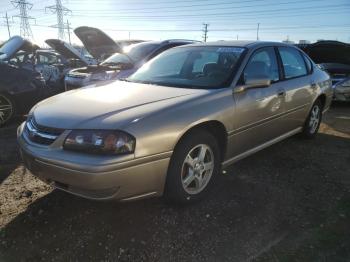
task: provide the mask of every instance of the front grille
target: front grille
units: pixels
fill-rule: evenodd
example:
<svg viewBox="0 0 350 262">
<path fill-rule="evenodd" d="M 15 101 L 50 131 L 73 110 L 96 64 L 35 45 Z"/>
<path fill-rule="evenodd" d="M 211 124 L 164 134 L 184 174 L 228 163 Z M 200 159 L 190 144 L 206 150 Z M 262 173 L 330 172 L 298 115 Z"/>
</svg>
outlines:
<svg viewBox="0 0 350 262">
<path fill-rule="evenodd" d="M 26 123 L 26 132 L 29 138 L 32 142 L 45 145 L 49 145 L 52 144 L 63 131 L 62 129 L 53 128 L 49 127 L 45 127 L 36 123 L 35 119 L 32 116 Z"/>
</svg>

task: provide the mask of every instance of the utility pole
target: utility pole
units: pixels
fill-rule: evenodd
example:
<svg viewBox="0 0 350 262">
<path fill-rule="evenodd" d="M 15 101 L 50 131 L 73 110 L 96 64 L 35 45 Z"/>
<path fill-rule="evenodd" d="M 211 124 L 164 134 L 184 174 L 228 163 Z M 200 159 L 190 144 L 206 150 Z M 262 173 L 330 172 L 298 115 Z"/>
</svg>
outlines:
<svg viewBox="0 0 350 262">
<path fill-rule="evenodd" d="M 21 19 L 20 30 L 20 35 L 25 38 L 31 38 L 32 40 L 33 36 L 32 31 L 30 26 L 29 19 L 35 19 L 32 17 L 28 16 L 28 12 L 27 11 L 31 9 L 33 5 L 25 0 L 13 0 L 11 2 L 16 9 L 19 9 L 20 13 L 19 15 L 14 16 L 12 17 L 17 17 Z"/>
<path fill-rule="evenodd" d="M 11 38 L 11 35 L 10 30 L 8 16 L 6 11 L 6 17 L 5 15 L 6 23 L 8 31 L 9 38 Z"/>
<path fill-rule="evenodd" d="M 67 28 L 69 40 L 69 44 L 71 45 L 71 35 L 70 28 L 70 24 L 67 18 Z"/>
<path fill-rule="evenodd" d="M 209 24 L 207 23 L 203 23 L 203 28 L 204 26 L 203 31 L 203 41 L 206 42 L 208 37 L 208 28 Z"/>
<path fill-rule="evenodd" d="M 57 25 L 51 26 L 58 28 L 58 38 L 63 40 L 64 38 L 65 40 L 65 31 L 64 33 L 65 28 L 63 20 L 63 16 L 66 15 L 72 11 L 63 6 L 61 0 L 56 0 L 56 4 L 54 5 L 45 7 L 45 12 L 48 8 L 53 14 L 57 14 Z"/>
<path fill-rule="evenodd" d="M 257 36 L 256 40 L 259 40 L 259 35 L 260 23 L 258 23 L 257 26 Z"/>
</svg>

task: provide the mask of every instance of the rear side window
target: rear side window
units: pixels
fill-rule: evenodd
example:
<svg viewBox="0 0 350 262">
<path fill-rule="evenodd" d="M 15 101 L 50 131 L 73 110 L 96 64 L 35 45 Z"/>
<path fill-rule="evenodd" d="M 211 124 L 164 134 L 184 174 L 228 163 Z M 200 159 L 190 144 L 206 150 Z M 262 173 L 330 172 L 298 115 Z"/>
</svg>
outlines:
<svg viewBox="0 0 350 262">
<path fill-rule="evenodd" d="M 305 61 L 307 68 L 308 73 L 311 73 L 313 68 L 312 66 L 312 62 L 310 60 L 307 56 L 303 55 L 303 57 Z"/>
<path fill-rule="evenodd" d="M 279 47 L 278 49 L 282 62 L 284 70 L 285 76 L 286 79 L 307 75 L 308 72 L 303 58 L 301 54 L 297 49 L 286 47 Z"/>
</svg>

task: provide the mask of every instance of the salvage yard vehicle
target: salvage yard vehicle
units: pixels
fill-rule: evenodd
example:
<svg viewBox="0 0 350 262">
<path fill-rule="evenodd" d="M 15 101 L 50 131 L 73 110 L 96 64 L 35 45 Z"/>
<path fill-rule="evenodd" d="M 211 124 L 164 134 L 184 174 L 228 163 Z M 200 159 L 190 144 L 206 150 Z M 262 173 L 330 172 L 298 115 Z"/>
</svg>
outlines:
<svg viewBox="0 0 350 262">
<path fill-rule="evenodd" d="M 17 114 L 27 113 L 32 106 L 37 102 L 46 97 L 47 91 L 45 84 L 45 81 L 41 74 L 34 70 L 32 65 L 31 58 L 28 53 L 33 54 L 39 47 L 20 37 L 15 36 L 10 39 L 1 46 L 0 51 L 0 127 L 9 121 Z M 16 57 L 16 53 L 20 50 L 22 51 L 22 55 Z"/>
<path fill-rule="evenodd" d="M 51 39 L 44 41 L 55 50 L 44 50 L 27 40 L 19 36 L 14 36 L 7 41 L 0 49 L 1 70 L 0 91 L 0 125 L 8 121 L 16 114 L 26 114 L 34 104 L 43 99 L 64 91 L 64 77 L 67 72 L 73 68 L 83 66 L 88 64 L 88 60 L 80 55 L 78 51 L 68 44 L 60 40 L 55 39 Z"/>
<path fill-rule="evenodd" d="M 202 198 L 208 194 L 222 168 L 288 137 L 300 133 L 309 139 L 316 135 L 324 112 L 329 108 L 333 94 L 329 75 L 314 64 L 307 55 L 294 46 L 273 42 L 222 41 L 218 42 L 187 45 L 167 50 L 144 65 L 132 75 L 123 81 L 114 81 L 103 85 L 66 92 L 38 103 L 31 111 L 27 120 L 18 129 L 18 140 L 25 165 L 36 176 L 57 188 L 87 198 L 99 200 L 116 199 L 123 201 L 163 195 L 167 200 L 179 203 L 193 202 Z"/>
<path fill-rule="evenodd" d="M 346 43 L 335 41 L 323 40 L 312 44 L 300 45 L 303 51 L 305 52 L 318 64 L 326 71 L 330 74 L 334 91 L 334 100 L 341 101 L 350 101 L 350 45 Z"/>
<path fill-rule="evenodd" d="M 92 84 L 100 81 L 113 80 L 127 77 L 133 73 L 145 63 L 157 55 L 169 49 L 174 47 L 197 42 L 192 40 L 175 40 L 151 41 L 131 45 L 123 49 L 121 48 L 114 54 L 99 64 L 71 70 L 65 77 L 65 88 L 67 91 Z"/>
</svg>

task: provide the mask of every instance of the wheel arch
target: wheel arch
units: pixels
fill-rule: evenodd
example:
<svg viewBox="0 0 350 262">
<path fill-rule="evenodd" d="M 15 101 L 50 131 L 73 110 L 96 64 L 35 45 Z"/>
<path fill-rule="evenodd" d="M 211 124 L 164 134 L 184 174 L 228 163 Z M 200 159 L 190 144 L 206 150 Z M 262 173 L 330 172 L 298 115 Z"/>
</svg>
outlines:
<svg viewBox="0 0 350 262">
<path fill-rule="evenodd" d="M 226 128 L 223 123 L 217 120 L 207 120 L 196 124 L 190 127 L 180 135 L 176 142 L 174 147 L 174 151 L 175 151 L 177 146 L 178 146 L 180 141 L 184 139 L 186 137 L 192 134 L 198 130 L 204 130 L 208 132 L 213 135 L 216 139 L 219 145 L 221 157 L 222 161 L 225 157 L 227 147 L 227 143 L 228 137 Z"/>
</svg>

